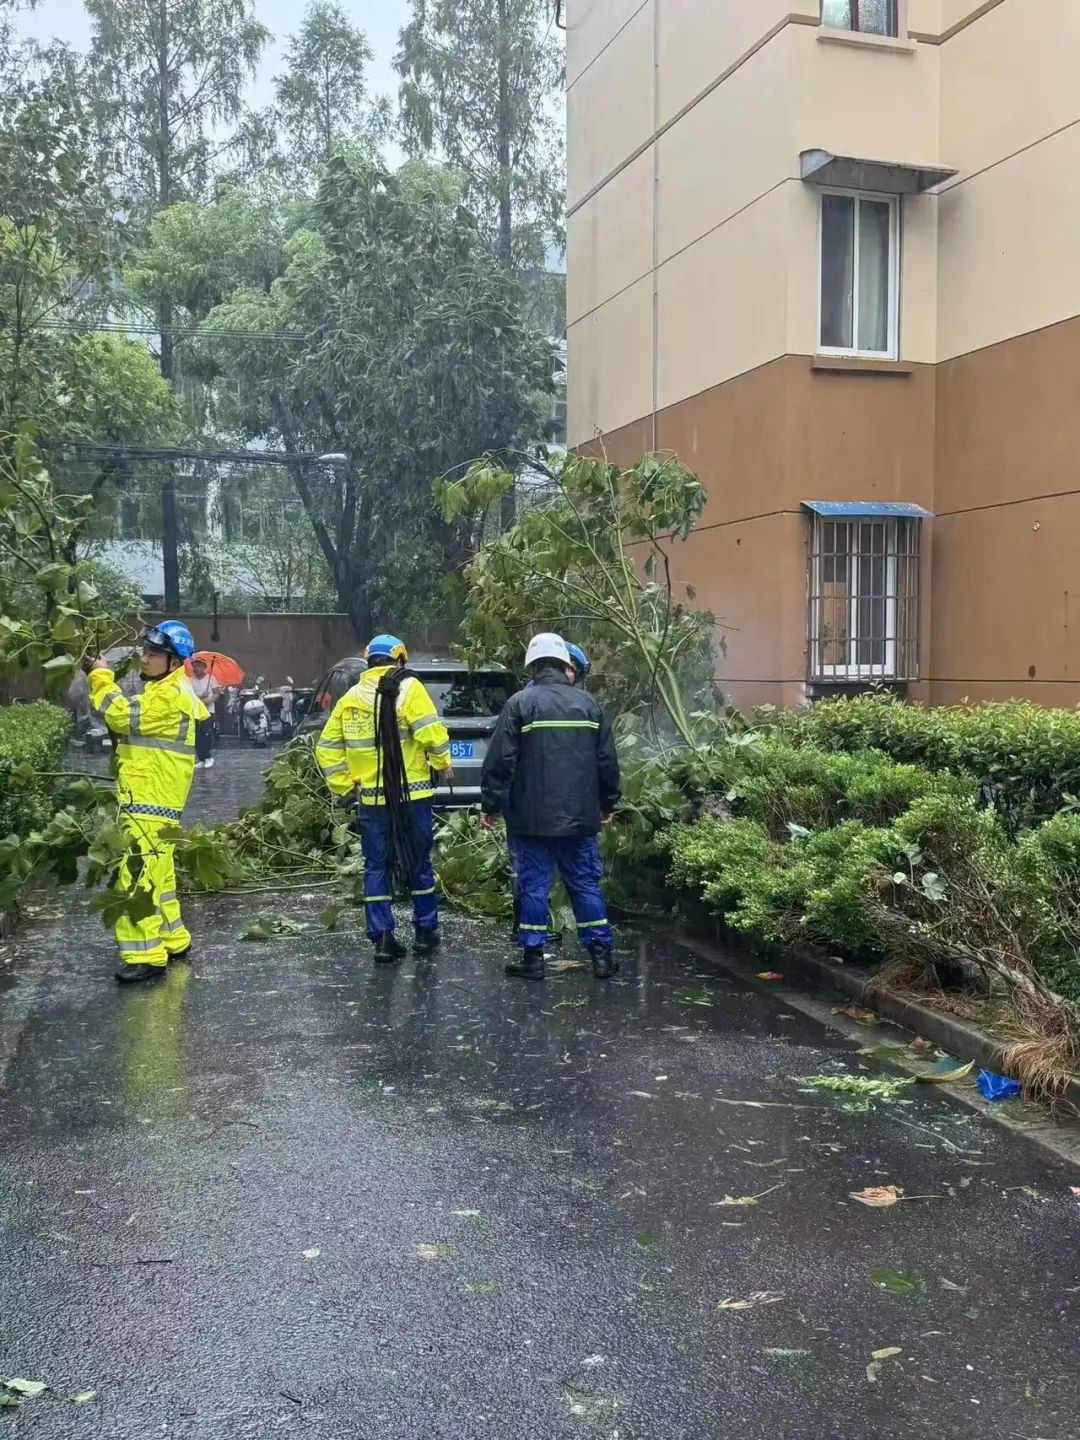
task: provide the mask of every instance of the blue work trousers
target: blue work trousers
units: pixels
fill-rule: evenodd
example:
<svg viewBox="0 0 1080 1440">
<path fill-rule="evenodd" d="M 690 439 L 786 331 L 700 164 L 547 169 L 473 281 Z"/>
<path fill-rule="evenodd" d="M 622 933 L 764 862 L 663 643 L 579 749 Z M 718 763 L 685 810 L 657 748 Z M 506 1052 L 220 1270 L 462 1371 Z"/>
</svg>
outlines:
<svg viewBox="0 0 1080 1440">
<path fill-rule="evenodd" d="M 367 935 L 373 940 L 395 929 L 389 868 L 387 807 L 360 805 L 358 822 L 365 867 L 365 912 Z M 411 807 L 424 843 L 422 862 L 410 879 L 415 925 L 418 930 L 434 930 L 438 928 L 438 906 L 431 854 L 434 836 L 433 806 L 430 800 L 411 801 Z"/>
<path fill-rule="evenodd" d="M 513 838 L 517 884 L 520 896 L 520 942 L 524 949 L 542 949 L 548 939 L 550 893 L 557 869 L 569 895 L 581 941 L 586 945 L 596 943 L 612 946 L 613 939 L 601 885 L 603 870 L 596 836 L 559 838 L 519 837 Z"/>
</svg>

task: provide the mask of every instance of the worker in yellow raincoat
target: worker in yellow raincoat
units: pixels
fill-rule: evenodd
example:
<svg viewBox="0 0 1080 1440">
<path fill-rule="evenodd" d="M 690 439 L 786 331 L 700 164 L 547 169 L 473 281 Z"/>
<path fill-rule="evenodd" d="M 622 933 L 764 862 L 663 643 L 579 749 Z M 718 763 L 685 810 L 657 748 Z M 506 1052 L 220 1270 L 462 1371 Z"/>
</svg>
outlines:
<svg viewBox="0 0 1080 1440">
<path fill-rule="evenodd" d="M 432 770 L 452 783 L 449 736 L 422 681 L 406 669 L 407 648 L 395 636 L 379 635 L 367 647 L 368 669 L 336 705 L 322 732 L 315 754 L 327 784 L 334 795 L 356 799 L 359 832 L 365 861 L 365 913 L 367 933 L 379 964 L 400 961 L 406 950 L 396 938 L 392 904 L 395 881 L 410 893 L 413 904 L 416 952 L 430 956 L 440 943 L 435 879 L 431 858 L 434 834 Z"/>
<path fill-rule="evenodd" d="M 146 916 L 136 919 L 124 913 L 116 922 L 115 932 L 121 963 L 115 979 L 122 984 L 161 978 L 171 958 L 184 958 L 191 949 L 191 938 L 182 919 L 175 878 L 173 845 L 161 838 L 164 830 L 180 821 L 195 773 L 195 725 L 208 714 L 185 680 L 184 662 L 195 652 L 193 636 L 181 622 L 169 621 L 148 630 L 142 641 L 141 666 L 145 687 L 141 697 L 127 698 L 104 661 L 96 660 L 87 671 L 91 705 L 115 738 L 119 820 L 136 847 L 120 866 L 115 886 L 124 893 L 144 892 L 148 900 Z"/>
</svg>

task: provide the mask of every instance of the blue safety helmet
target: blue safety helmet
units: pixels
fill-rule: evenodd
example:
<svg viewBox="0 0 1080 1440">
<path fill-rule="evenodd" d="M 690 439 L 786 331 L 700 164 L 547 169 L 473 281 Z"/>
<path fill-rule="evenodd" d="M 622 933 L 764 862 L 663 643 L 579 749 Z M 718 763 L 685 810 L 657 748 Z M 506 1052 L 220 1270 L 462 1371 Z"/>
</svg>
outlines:
<svg viewBox="0 0 1080 1440">
<path fill-rule="evenodd" d="M 196 648 L 194 638 L 189 629 L 180 621 L 166 621 L 161 624 L 148 629 L 143 637 L 142 643 L 172 654 L 181 660 L 186 660 L 192 657 Z"/>
<path fill-rule="evenodd" d="M 402 641 L 393 635 L 382 634 L 373 638 L 366 649 L 364 658 L 370 662 L 379 659 L 408 661 L 408 651 Z"/>
<path fill-rule="evenodd" d="M 575 644 L 568 643 L 567 648 L 574 667 L 583 679 L 588 674 L 591 668 L 590 664 L 583 650 Z"/>
</svg>

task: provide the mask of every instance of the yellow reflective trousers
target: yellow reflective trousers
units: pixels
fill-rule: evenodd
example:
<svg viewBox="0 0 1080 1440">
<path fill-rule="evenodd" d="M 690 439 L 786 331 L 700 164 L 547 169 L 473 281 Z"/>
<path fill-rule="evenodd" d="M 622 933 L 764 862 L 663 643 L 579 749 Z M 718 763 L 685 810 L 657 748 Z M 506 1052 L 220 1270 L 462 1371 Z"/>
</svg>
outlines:
<svg viewBox="0 0 1080 1440">
<path fill-rule="evenodd" d="M 160 839 L 160 830 L 168 823 L 126 814 L 121 817 L 123 827 L 135 842 L 142 865 L 141 874 L 133 875 L 133 856 L 126 859 L 118 872 L 116 889 L 129 894 L 136 889 L 146 891 L 155 907 L 154 913 L 137 920 L 121 914 L 116 923 L 115 936 L 122 963 L 165 966 L 170 956 L 184 953 L 191 946 L 191 936 L 183 922 L 176 886 L 173 845 Z"/>
<path fill-rule="evenodd" d="M 182 921 L 176 888 L 173 845 L 160 839 L 162 830 L 180 822 L 195 773 L 195 724 L 209 714 L 187 685 L 182 668 L 146 685 L 141 697 L 125 697 L 109 669 L 92 670 L 87 678 L 92 706 L 113 734 L 116 746 L 116 773 L 120 823 L 133 839 L 139 851 L 120 866 L 115 888 L 123 893 L 146 891 L 154 911 L 137 921 L 121 915 L 114 930 L 122 962 L 166 966 L 169 957 L 187 950 L 191 938 Z"/>
</svg>

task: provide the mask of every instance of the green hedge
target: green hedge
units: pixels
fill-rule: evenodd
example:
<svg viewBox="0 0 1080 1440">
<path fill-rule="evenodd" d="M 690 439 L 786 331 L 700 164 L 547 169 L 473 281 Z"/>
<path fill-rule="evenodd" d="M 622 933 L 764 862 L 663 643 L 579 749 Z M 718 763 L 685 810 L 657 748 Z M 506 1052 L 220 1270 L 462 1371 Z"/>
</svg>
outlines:
<svg viewBox="0 0 1080 1440">
<path fill-rule="evenodd" d="M 21 837 L 45 825 L 55 810 L 54 796 L 55 782 L 48 777 L 21 782 L 17 778 L 25 766 L 34 771 L 47 771 L 59 769 L 71 732 L 71 720 L 67 712 L 44 702 L 0 708 L 0 838 L 13 834 Z"/>
<path fill-rule="evenodd" d="M 910 705 L 884 693 L 825 702 L 791 715 L 770 715 L 769 724 L 790 741 L 830 751 L 857 752 L 875 749 L 902 763 L 918 765 L 935 772 L 965 775 L 979 785 L 1013 834 L 1047 820 L 1080 794 L 1080 711 L 1046 708 L 1023 701 L 930 709 Z"/>
</svg>

